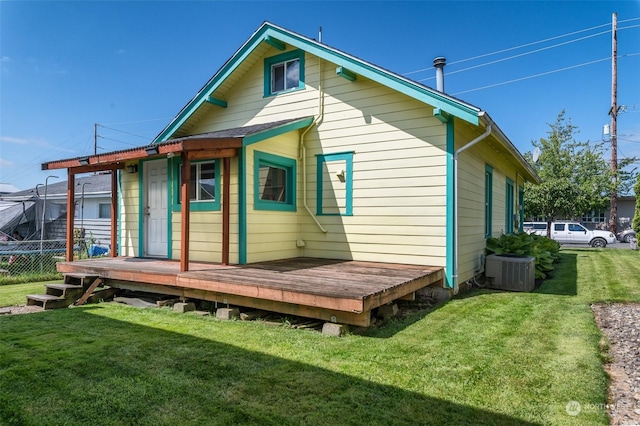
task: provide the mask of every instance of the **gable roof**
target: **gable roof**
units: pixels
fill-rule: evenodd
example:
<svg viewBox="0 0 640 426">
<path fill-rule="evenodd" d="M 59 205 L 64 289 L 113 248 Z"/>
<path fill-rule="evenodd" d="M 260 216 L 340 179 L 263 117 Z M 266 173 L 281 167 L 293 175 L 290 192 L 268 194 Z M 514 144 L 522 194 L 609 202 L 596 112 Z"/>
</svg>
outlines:
<svg viewBox="0 0 640 426">
<path fill-rule="evenodd" d="M 446 113 L 477 125 L 479 121 L 478 116 L 481 110 L 476 107 L 424 85 L 317 41 L 270 23 L 266 21 L 234 54 L 213 76 L 153 141 L 161 142 L 171 138 L 190 117 L 219 89 L 224 85 L 231 75 L 235 71 L 255 52 L 274 44 L 286 44 L 297 48 L 345 68 L 352 72 L 377 82 L 432 106 Z"/>
<path fill-rule="evenodd" d="M 475 106 L 349 54 L 305 36 L 293 32 L 265 21 L 261 26 L 227 61 L 159 134 L 152 143 L 157 144 L 176 137 L 183 125 L 197 114 L 199 108 L 216 98 L 216 91 L 224 91 L 227 86 L 235 82 L 232 73 L 244 66 L 251 65 L 256 62 L 251 60 L 252 54 L 267 50 L 272 46 L 290 45 L 333 63 L 354 73 L 360 75 L 434 107 L 434 113 L 445 117 L 449 115 L 463 120 L 473 125 L 492 125 L 492 134 L 506 152 L 513 156 L 522 169 L 527 180 L 540 183 L 540 178 L 532 167 L 486 112 Z"/>
</svg>

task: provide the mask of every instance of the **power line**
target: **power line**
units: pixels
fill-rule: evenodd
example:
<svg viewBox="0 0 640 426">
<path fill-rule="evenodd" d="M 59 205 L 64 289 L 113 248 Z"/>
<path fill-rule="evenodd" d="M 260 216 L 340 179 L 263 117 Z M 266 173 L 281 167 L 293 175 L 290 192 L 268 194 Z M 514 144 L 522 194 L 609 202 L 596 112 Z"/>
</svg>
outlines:
<svg viewBox="0 0 640 426">
<path fill-rule="evenodd" d="M 606 31 L 598 33 L 576 39 L 537 49 L 519 54 L 504 58 L 499 59 L 485 63 L 473 66 L 459 70 L 448 72 L 447 75 L 454 74 L 478 68 L 513 59 L 536 53 L 572 43 L 601 35 L 610 33 L 612 31 Z M 417 81 L 422 81 L 429 80 L 435 77 L 430 77 Z"/>
<path fill-rule="evenodd" d="M 478 88 L 452 93 L 452 95 L 458 95 L 471 92 L 485 89 L 525 80 L 543 76 L 580 67 L 596 63 L 605 61 L 609 61 L 611 57 L 604 58 L 579 64 L 561 68 L 520 78 L 510 80 L 490 85 L 484 86 Z M 618 55 L 618 59 L 619 58 L 634 56 L 640 55 L 640 52 L 636 53 L 622 55 Z"/>
<path fill-rule="evenodd" d="M 484 54 L 479 55 L 472 57 L 456 61 L 449 63 L 451 65 L 469 61 L 502 53 L 546 42 L 569 36 L 593 30 L 599 28 L 605 27 L 610 25 L 610 23 L 606 23 L 600 25 L 556 36 L 545 39 L 532 42 Z M 432 67 L 422 69 L 405 73 L 402 75 L 408 75 L 413 74 L 432 69 Z M 636 19 L 640 19 L 640 18 L 633 18 Z"/>
<path fill-rule="evenodd" d="M 175 118 L 173 117 L 168 117 L 164 118 L 159 118 L 143 120 L 131 121 L 123 122 L 111 123 L 107 123 L 106 126 L 114 125 L 133 124 L 144 123 L 156 121 L 163 121 Z"/>
<path fill-rule="evenodd" d="M 490 88 L 525 80 L 547 75 L 580 67 L 596 63 L 610 60 L 610 57 L 592 61 L 580 64 L 562 68 L 537 74 L 529 76 L 502 82 L 473 89 L 457 92 L 451 95 L 457 95 Z"/>
<path fill-rule="evenodd" d="M 97 126 L 99 126 L 103 128 L 113 130 L 121 133 L 126 134 L 137 137 L 147 140 L 151 139 L 151 138 L 144 136 L 139 135 L 129 132 L 118 129 L 104 125 L 100 124 L 97 124 Z"/>
</svg>

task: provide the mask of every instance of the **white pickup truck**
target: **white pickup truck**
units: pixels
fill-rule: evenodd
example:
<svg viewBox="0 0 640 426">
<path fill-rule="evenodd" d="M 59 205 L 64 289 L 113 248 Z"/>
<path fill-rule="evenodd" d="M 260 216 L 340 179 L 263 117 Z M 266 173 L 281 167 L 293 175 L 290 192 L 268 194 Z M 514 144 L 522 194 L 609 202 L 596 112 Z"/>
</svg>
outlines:
<svg viewBox="0 0 640 426">
<path fill-rule="evenodd" d="M 589 230 L 581 224 L 576 222 L 551 222 L 551 238 L 562 244 L 588 244 L 593 247 L 599 247 L 604 248 L 609 244 L 613 244 L 617 242 L 615 235 L 609 231 L 597 230 Z M 547 236 L 547 222 L 524 222 L 523 225 L 524 232 L 533 233 L 544 236 Z"/>
</svg>

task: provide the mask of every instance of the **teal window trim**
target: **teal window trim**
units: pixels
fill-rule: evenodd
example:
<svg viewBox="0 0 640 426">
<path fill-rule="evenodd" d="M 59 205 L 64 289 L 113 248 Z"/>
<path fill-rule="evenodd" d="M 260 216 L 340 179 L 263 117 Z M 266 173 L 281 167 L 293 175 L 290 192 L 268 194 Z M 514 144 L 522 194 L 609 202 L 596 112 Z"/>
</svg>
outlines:
<svg viewBox="0 0 640 426">
<path fill-rule="evenodd" d="M 511 179 L 507 177 L 506 179 L 505 196 L 505 234 L 512 234 L 514 231 L 514 183 Z"/>
<path fill-rule="evenodd" d="M 264 59 L 264 97 L 268 97 L 275 96 L 279 94 L 300 90 L 305 88 L 305 52 L 302 50 L 294 50 Z M 299 77 L 298 86 L 275 92 L 272 89 L 272 67 L 277 64 L 289 62 L 298 58 L 299 64 Z"/>
<path fill-rule="evenodd" d="M 259 151 L 254 151 L 254 210 L 261 210 L 290 211 L 297 211 L 296 201 L 297 197 L 296 188 L 297 164 L 295 159 L 288 158 Z M 260 195 L 260 166 L 267 166 L 283 170 L 285 171 L 285 201 L 263 200 Z"/>
<path fill-rule="evenodd" d="M 519 212 L 518 210 L 519 217 L 518 232 L 524 232 L 524 226 L 523 228 L 524 218 L 524 188 L 523 186 L 519 186 L 518 196 L 519 196 L 518 202 L 518 206 Z"/>
<path fill-rule="evenodd" d="M 221 209 L 220 194 L 220 167 L 221 167 L 219 159 L 212 159 L 208 160 L 191 161 L 192 166 L 196 164 L 215 161 L 215 200 L 211 201 L 206 201 L 190 200 L 190 211 L 218 211 Z M 182 163 L 182 159 L 179 157 L 174 157 L 171 159 L 173 163 L 169 165 L 172 172 L 172 176 L 170 176 L 171 185 L 172 187 L 170 201 L 170 210 L 174 212 L 181 212 L 182 208 L 180 203 L 181 179 L 180 167 Z"/>
<path fill-rule="evenodd" d="M 485 238 L 490 238 L 492 235 L 492 220 L 493 186 L 493 168 L 489 165 L 485 165 Z"/>
<path fill-rule="evenodd" d="M 246 173 L 247 169 L 246 164 L 246 147 L 244 146 L 238 150 L 238 215 L 238 263 L 242 265 L 247 264 L 247 184 Z"/>
<path fill-rule="evenodd" d="M 332 216 L 353 216 L 353 152 L 342 152 L 344 153 L 322 154 L 318 154 L 317 156 L 317 215 Z M 323 210 L 323 174 L 323 163 L 331 162 L 334 161 L 345 161 L 346 167 L 344 179 L 345 179 L 345 213 L 325 213 Z"/>
</svg>

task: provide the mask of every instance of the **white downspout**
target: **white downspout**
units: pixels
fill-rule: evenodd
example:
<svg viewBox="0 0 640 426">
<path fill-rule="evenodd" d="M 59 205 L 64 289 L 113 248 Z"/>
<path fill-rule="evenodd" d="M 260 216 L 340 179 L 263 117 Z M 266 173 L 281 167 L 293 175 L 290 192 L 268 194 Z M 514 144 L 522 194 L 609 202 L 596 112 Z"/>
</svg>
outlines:
<svg viewBox="0 0 640 426">
<path fill-rule="evenodd" d="M 312 127 L 317 125 L 322 121 L 324 114 L 323 92 L 322 79 L 322 59 L 318 57 L 319 74 L 318 91 L 319 95 L 318 100 L 318 114 L 310 125 L 301 133 L 299 145 L 300 145 L 300 159 L 302 163 L 303 205 L 318 227 L 323 233 L 327 233 L 327 231 L 320 223 L 318 219 L 307 204 L 307 175 L 306 171 L 307 165 L 305 141 L 304 139 L 306 135 L 311 129 Z"/>
<path fill-rule="evenodd" d="M 454 294 L 458 294 L 458 256 L 459 246 L 458 223 L 458 155 L 472 146 L 488 137 L 492 133 L 492 128 L 491 124 L 487 124 L 485 132 L 455 151 L 453 161 L 454 159 L 454 188 L 453 192 L 454 212 L 454 250 L 453 273 L 452 277 L 453 281 L 453 288 Z"/>
</svg>

